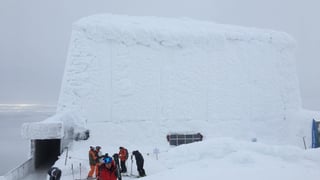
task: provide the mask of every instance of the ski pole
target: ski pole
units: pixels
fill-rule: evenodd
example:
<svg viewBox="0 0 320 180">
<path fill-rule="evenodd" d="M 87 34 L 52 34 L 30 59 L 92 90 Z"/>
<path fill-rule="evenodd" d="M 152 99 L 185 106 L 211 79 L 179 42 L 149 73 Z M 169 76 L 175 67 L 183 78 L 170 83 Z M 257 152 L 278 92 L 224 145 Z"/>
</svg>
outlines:
<svg viewBox="0 0 320 180">
<path fill-rule="evenodd" d="M 74 175 L 73 162 L 71 165 L 72 174 L 73 180 L 74 180 Z"/>
<path fill-rule="evenodd" d="M 79 167 L 80 175 L 80 180 L 81 178 L 81 163 L 79 163 Z"/>
<path fill-rule="evenodd" d="M 303 136 L 303 139 L 305 150 L 307 149 L 305 140 L 305 136 Z"/>
<path fill-rule="evenodd" d="M 132 173 L 133 160 L 133 155 L 131 155 L 131 167 L 130 176 L 134 175 Z"/>
<path fill-rule="evenodd" d="M 65 161 L 65 165 L 66 167 L 68 156 L 68 147 L 66 147 L 66 154 Z"/>
</svg>

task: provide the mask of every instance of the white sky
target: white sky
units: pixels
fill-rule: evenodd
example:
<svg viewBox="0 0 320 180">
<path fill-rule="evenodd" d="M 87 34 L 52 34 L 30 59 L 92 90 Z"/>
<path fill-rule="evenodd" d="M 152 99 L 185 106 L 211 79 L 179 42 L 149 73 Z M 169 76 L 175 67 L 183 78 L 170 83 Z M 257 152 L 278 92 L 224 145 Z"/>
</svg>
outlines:
<svg viewBox="0 0 320 180">
<path fill-rule="evenodd" d="M 301 91 L 304 107 L 320 110 L 320 85 L 317 79 L 320 75 L 319 67 L 320 49 L 320 26 L 318 22 L 320 1 L 311 0 L 307 2 L 294 0 L 284 0 L 280 1 L 274 0 L 263 1 L 249 0 L 201 0 L 193 1 L 177 0 L 173 1 L 167 0 L 158 1 L 150 0 L 119 0 L 115 1 L 107 0 L 67 0 L 58 0 L 54 1 L 42 0 L 30 0 L 26 1 L 10 0 L 0 0 L 0 7 L 0 80 L 1 84 L 0 103 L 26 103 L 57 104 L 65 62 L 67 55 L 72 23 L 82 17 L 97 13 L 110 13 L 134 15 L 140 15 L 174 17 L 188 17 L 213 21 L 226 24 L 233 24 L 279 30 L 287 32 L 293 36 L 298 42 L 297 53 L 297 68 L 301 86 Z"/>
</svg>

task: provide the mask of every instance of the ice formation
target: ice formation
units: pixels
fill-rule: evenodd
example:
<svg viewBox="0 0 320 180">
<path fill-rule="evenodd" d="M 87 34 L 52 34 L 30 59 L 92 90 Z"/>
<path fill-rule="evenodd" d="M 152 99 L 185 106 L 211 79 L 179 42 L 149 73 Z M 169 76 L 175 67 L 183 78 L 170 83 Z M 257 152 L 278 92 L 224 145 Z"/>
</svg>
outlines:
<svg viewBox="0 0 320 180">
<path fill-rule="evenodd" d="M 304 134 L 308 125 L 303 120 L 310 120 L 307 116 L 301 113 L 302 109 L 294 56 L 295 42 L 289 35 L 285 33 L 259 29 L 217 24 L 211 22 L 199 21 L 188 19 L 174 19 L 151 17 L 134 17 L 105 14 L 87 17 L 80 20 L 74 24 L 71 39 L 58 106 L 57 114 L 72 112 L 83 119 L 83 122 L 114 122 L 112 123 L 150 121 L 156 125 L 163 124 L 168 127 L 168 131 L 184 131 L 205 132 L 207 136 L 227 136 L 250 139 L 255 138 L 277 143 L 282 142 L 291 143 L 297 140 L 297 136 Z M 197 129 L 198 123 L 205 123 L 208 129 Z"/>
</svg>

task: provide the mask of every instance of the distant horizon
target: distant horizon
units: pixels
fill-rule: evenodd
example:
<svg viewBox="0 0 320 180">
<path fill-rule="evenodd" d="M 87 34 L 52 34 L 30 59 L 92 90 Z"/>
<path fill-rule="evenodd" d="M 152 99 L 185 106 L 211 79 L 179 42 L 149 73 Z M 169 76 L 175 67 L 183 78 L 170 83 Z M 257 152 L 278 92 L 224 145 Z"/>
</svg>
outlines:
<svg viewBox="0 0 320 180">
<path fill-rule="evenodd" d="M 0 104 L 0 113 L 3 112 L 24 112 L 28 111 L 35 112 L 54 112 L 57 106 L 58 105 L 46 104 L 34 104 L 20 103 L 16 103 L 14 104 Z"/>
</svg>

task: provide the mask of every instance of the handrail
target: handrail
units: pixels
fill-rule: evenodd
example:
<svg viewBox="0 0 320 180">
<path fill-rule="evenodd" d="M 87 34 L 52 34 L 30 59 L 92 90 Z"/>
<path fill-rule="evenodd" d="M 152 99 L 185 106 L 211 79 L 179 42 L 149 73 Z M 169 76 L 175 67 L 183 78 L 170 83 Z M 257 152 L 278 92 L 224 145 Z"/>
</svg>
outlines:
<svg viewBox="0 0 320 180">
<path fill-rule="evenodd" d="M 33 158 L 31 158 L 29 159 L 17 167 L 13 169 L 8 172 L 3 176 L 5 180 L 17 180 L 21 179 L 28 174 L 29 174 L 34 171 L 34 165 Z"/>
</svg>

